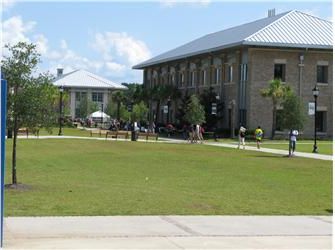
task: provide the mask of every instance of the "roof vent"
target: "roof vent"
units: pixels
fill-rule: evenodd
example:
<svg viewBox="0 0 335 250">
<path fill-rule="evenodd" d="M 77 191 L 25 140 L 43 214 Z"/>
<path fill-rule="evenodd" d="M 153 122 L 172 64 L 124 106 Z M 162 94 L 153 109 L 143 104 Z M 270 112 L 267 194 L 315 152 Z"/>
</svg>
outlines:
<svg viewBox="0 0 335 250">
<path fill-rule="evenodd" d="M 61 77 L 63 74 L 63 68 L 57 68 L 57 77 Z"/>
<path fill-rule="evenodd" d="M 275 9 L 272 9 L 268 10 L 268 17 L 276 16 L 275 15 Z"/>
</svg>

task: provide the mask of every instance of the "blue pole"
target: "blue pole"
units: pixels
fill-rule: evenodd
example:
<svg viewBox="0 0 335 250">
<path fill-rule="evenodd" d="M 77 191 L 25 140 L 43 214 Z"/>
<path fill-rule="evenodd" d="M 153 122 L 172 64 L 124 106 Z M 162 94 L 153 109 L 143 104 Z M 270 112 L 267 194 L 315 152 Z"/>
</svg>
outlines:
<svg viewBox="0 0 335 250">
<path fill-rule="evenodd" d="M 6 101 L 7 95 L 7 82 L 4 78 L 2 72 L 1 75 L 1 90 L 0 94 L 1 108 L 1 121 L 0 125 L 1 141 L 0 147 L 1 151 L 1 169 L 0 174 L 1 174 L 0 178 L 1 184 L 0 210 L 1 208 L 0 214 L 1 218 L 0 223 L 0 246 L 2 249 L 3 245 L 3 229 L 4 207 L 4 185 L 5 163 L 5 142 L 6 120 L 6 110 L 7 99 Z"/>
</svg>

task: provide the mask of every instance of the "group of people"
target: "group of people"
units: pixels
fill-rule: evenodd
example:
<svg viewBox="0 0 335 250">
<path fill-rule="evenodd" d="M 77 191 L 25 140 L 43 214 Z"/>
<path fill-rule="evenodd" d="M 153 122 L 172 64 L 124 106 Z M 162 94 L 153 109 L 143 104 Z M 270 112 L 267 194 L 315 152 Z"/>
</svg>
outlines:
<svg viewBox="0 0 335 250">
<path fill-rule="evenodd" d="M 244 150 L 245 148 L 245 143 L 246 131 L 247 129 L 245 127 L 241 126 L 239 130 L 239 134 L 238 136 L 239 138 L 238 143 L 238 147 L 237 147 L 239 150 L 242 144 L 243 148 Z M 257 148 L 260 149 L 261 139 L 262 141 L 263 135 L 263 131 L 259 125 L 255 131 L 254 135 L 256 140 Z"/>
<path fill-rule="evenodd" d="M 296 143 L 299 132 L 296 130 L 291 129 L 289 133 L 289 156 L 293 156 L 296 148 Z M 244 150 L 245 148 L 245 146 L 246 128 L 242 126 L 240 126 L 239 133 L 238 147 L 237 147 L 239 150 L 242 144 L 243 148 Z M 263 131 L 260 126 L 258 126 L 255 131 L 254 134 L 256 142 L 257 148 L 260 149 L 261 139 L 262 141 L 263 135 Z"/>
<path fill-rule="evenodd" d="M 184 126 L 184 130 L 186 133 L 187 141 L 191 143 L 199 143 L 197 142 L 203 143 L 204 137 L 203 139 L 204 128 L 199 124 L 193 124 L 195 125 Z"/>
</svg>

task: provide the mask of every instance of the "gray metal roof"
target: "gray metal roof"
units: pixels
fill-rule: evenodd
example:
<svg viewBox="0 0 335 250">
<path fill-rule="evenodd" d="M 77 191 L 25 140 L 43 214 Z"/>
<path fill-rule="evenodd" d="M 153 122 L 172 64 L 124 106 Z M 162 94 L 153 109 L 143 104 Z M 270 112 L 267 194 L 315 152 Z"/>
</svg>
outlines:
<svg viewBox="0 0 335 250">
<path fill-rule="evenodd" d="M 59 86 L 77 88 L 94 88 L 115 89 L 127 89 L 126 87 L 120 84 L 111 81 L 84 70 L 75 70 L 75 71 L 65 74 L 60 77 L 55 79 L 53 83 L 54 85 Z"/>
<path fill-rule="evenodd" d="M 255 45 L 271 47 L 284 47 L 329 49 L 333 49 L 332 32 L 332 22 L 327 21 L 298 11 L 291 11 L 259 20 L 207 35 L 181 46 L 157 56 L 137 65 L 133 66 L 133 69 L 141 69 L 153 65 L 205 53 L 217 51 L 226 48 L 233 47 L 239 45 Z"/>
</svg>

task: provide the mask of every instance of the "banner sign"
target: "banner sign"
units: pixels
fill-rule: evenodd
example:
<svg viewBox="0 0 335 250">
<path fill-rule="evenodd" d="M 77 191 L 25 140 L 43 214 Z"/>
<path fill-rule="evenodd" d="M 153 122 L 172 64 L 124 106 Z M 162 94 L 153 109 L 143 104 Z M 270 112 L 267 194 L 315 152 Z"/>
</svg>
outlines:
<svg viewBox="0 0 335 250">
<path fill-rule="evenodd" d="M 164 114 L 167 114 L 168 112 L 168 107 L 169 106 L 165 105 L 164 104 L 163 109 Z"/>
<path fill-rule="evenodd" d="M 1 165 L 0 176 L 1 185 L 0 200 L 0 214 L 1 218 L 0 223 L 0 245 L 2 249 L 3 243 L 3 231 L 4 201 L 4 182 L 5 160 L 5 142 L 6 120 L 6 105 L 7 99 L 6 101 L 7 95 L 7 83 L 3 76 L 2 72 L 1 74 L 0 102 L 1 104 L 1 116 L 0 129 L 1 135 L 0 152 L 0 161 Z"/>
<path fill-rule="evenodd" d="M 308 105 L 308 115 L 314 115 L 315 113 L 315 103 L 313 102 L 309 102 Z"/>
</svg>

